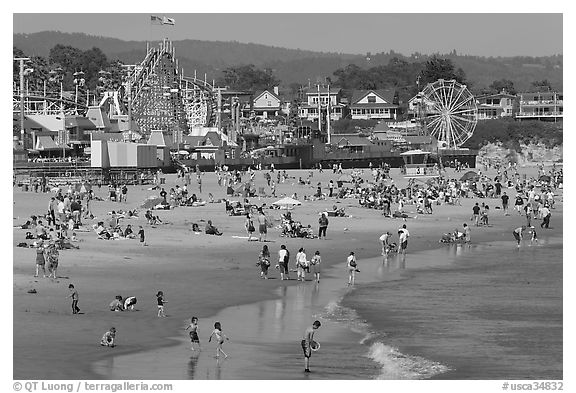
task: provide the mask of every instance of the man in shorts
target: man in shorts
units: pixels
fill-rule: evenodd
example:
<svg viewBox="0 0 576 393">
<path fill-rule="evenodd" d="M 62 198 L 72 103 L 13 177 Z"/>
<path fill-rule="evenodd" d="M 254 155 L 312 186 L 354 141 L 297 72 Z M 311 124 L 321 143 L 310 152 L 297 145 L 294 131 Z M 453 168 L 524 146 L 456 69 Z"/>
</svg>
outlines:
<svg viewBox="0 0 576 393">
<path fill-rule="evenodd" d="M 259 233 L 259 241 L 262 241 L 262 237 L 264 237 L 264 243 L 267 239 L 267 218 L 265 214 L 263 212 L 262 208 L 259 208 L 258 213 Z"/>
<path fill-rule="evenodd" d="M 479 226 L 480 212 L 481 209 L 478 202 L 476 202 L 476 203 L 473 207 L 473 221 L 475 222 L 475 226 Z"/>
<path fill-rule="evenodd" d="M 503 211 L 506 216 L 509 215 L 508 210 L 509 196 L 504 191 L 501 197 L 502 203 L 502 207 Z"/>
<path fill-rule="evenodd" d="M 311 355 L 312 351 L 311 344 L 314 340 L 313 339 L 315 332 L 321 325 L 320 321 L 316 320 L 312 325 L 305 330 L 303 338 L 301 344 L 304 354 L 305 360 L 305 372 L 310 373 L 309 366 L 309 362 Z"/>
</svg>

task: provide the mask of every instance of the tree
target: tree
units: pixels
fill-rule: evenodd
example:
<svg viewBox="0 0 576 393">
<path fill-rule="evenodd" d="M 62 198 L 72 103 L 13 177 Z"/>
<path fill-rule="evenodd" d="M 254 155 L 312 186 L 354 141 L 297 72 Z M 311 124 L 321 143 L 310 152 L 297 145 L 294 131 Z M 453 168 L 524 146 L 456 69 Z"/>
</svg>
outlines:
<svg viewBox="0 0 576 393">
<path fill-rule="evenodd" d="M 74 73 L 81 70 L 83 63 L 83 52 L 79 49 L 69 46 L 58 44 L 51 49 L 49 55 L 49 63 L 52 64 L 57 63 L 61 66 L 63 73 L 63 86 L 65 90 L 70 90 L 74 89 L 73 76 Z"/>
<path fill-rule="evenodd" d="M 451 60 L 440 58 L 436 55 L 426 62 L 425 67 L 421 74 L 422 78 L 422 85 L 426 85 L 428 83 L 432 83 L 439 79 L 449 80 L 453 79 L 462 84 L 466 84 L 466 77 L 464 71 L 460 68 L 456 69 Z"/>
<path fill-rule="evenodd" d="M 273 71 L 270 69 L 261 70 L 256 68 L 253 64 L 249 65 L 245 65 L 227 68 L 223 72 L 223 84 L 229 86 L 234 89 L 245 90 L 253 90 L 251 91 L 270 89 L 281 82 L 273 76 Z"/>
<path fill-rule="evenodd" d="M 493 81 L 491 85 L 488 87 L 493 91 L 491 92 L 499 93 L 503 91 L 505 91 L 509 94 L 515 95 L 516 91 L 514 87 L 514 83 L 510 80 L 506 79 L 500 79 L 502 80 L 497 80 Z"/>
<path fill-rule="evenodd" d="M 551 91 L 552 89 L 551 83 L 546 79 L 545 80 L 537 81 L 532 82 L 532 87 L 533 87 L 539 91 Z"/>
</svg>

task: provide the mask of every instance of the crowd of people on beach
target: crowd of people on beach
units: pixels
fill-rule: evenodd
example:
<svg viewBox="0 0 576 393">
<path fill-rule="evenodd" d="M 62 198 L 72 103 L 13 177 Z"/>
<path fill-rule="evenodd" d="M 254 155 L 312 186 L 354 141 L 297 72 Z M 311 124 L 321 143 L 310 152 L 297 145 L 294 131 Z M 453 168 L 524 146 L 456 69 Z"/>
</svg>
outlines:
<svg viewBox="0 0 576 393">
<path fill-rule="evenodd" d="M 519 248 L 527 231 L 531 233 L 531 243 L 537 243 L 538 237 L 533 224 L 539 219 L 541 229 L 548 229 L 555 204 L 555 189 L 563 187 L 563 171 L 554 167 L 549 171 L 539 168 L 537 177 L 520 176 L 516 165 L 510 163 L 507 168 L 499 167 L 495 176 L 489 177 L 479 171 L 473 177 L 459 179 L 445 177 L 435 178 L 422 184 L 410 181 L 406 187 L 398 187 L 389 176 L 389 167 L 369 168 L 367 181 L 362 170 L 352 170 L 351 185 L 335 187 L 333 179 L 329 181 L 325 192 L 319 182 L 314 195 L 303 197 L 308 200 L 355 198 L 361 208 L 380 210 L 383 217 L 403 219 L 397 231 L 397 243 L 389 229 L 379 237 L 382 256 L 387 258 L 391 253 L 406 254 L 410 233 L 404 220 L 415 215 L 434 214 L 435 206 L 459 206 L 464 198 L 479 199 L 472 207 L 471 224 L 477 227 L 490 227 L 490 212 L 500 209 L 505 216 L 510 216 L 509 205 L 513 199 L 515 211 L 527 222 L 513 230 L 513 236 Z M 320 249 L 308 256 L 305 247 L 299 247 L 293 258 L 286 245 L 282 244 L 277 250 L 271 250 L 268 244 L 268 230 L 274 227 L 273 218 L 266 214 L 265 205 L 258 206 L 249 202 L 248 198 L 254 196 L 255 177 L 259 167 L 242 171 L 219 167 L 216 173 L 218 185 L 223 188 L 240 190 L 244 203 L 223 200 L 229 216 L 243 216 L 248 241 L 257 240 L 264 243 L 259 251 L 256 264 L 261 279 L 268 280 L 273 263 L 281 281 L 292 280 L 291 273 L 296 273 L 295 281 L 307 282 L 307 275 L 312 274 L 312 282 L 320 283 L 322 260 Z M 57 278 L 59 249 L 78 248 L 76 231 L 83 231 L 83 221 L 94 218 L 90 206 L 95 197 L 90 187 L 76 188 L 69 184 L 66 192 L 59 191 L 50 198 L 46 215 L 47 227 L 35 214 L 20 228 L 28 230 L 36 251 L 36 277 L 48 271 L 48 278 Z M 106 240 L 139 239 L 143 245 L 147 245 L 143 226 L 139 224 L 137 233 L 132 224 L 121 225 L 121 220 L 140 218 L 137 210 L 111 211 L 106 221 L 101 219 L 91 226 L 98 238 Z M 333 211 L 319 213 L 317 232 L 311 226 L 294 218 L 290 210 L 280 216 L 278 228 L 280 237 L 311 239 L 326 239 L 330 216 L 345 216 L 344 209 L 334 205 Z M 189 196 L 191 171 L 183 168 L 178 175 L 178 181 L 184 182 L 167 191 L 162 186 L 158 175 L 156 187 L 164 205 L 177 206 L 191 206 L 203 201 L 195 193 Z M 440 242 L 471 244 L 471 229 L 467 222 L 443 236 Z M 309 360 L 315 344 L 313 334 L 322 325 L 317 320 L 305 332 L 302 343 L 305 360 L 305 371 L 309 372 Z M 276 185 L 291 179 L 285 171 L 277 171 L 272 167 L 262 173 L 272 195 L 276 196 Z M 112 312 L 136 311 L 137 297 L 117 295 L 108 307 Z M 223 332 L 221 322 L 216 322 L 208 341 L 216 340 L 216 356 L 229 357 L 222 349 L 223 343 L 229 339 Z M 351 251 L 346 259 L 347 285 L 353 286 L 360 271 L 355 252 Z M 108 200 L 127 203 L 127 186 L 110 184 L 108 192 Z M 197 317 L 192 317 L 188 326 L 192 350 L 201 349 Z M 162 290 L 156 293 L 157 318 L 165 318 L 166 299 Z M 116 347 L 116 330 L 113 326 L 102 337 L 100 344 L 107 347 Z M 73 315 L 80 312 L 78 290 L 70 283 L 69 288 Z M 160 225 L 163 221 L 148 208 L 144 216 L 149 226 Z M 224 233 L 207 219 L 204 230 L 205 234 L 220 236 Z M 313 188 L 311 171 L 306 180 L 300 178 L 296 184 Z M 198 195 L 202 195 L 202 172 L 196 167 Z M 342 174 L 342 166 L 335 164 L 332 168 L 333 174 Z M 462 164 L 455 163 L 458 172 L 466 169 Z M 192 230 L 200 232 L 198 224 Z"/>
</svg>

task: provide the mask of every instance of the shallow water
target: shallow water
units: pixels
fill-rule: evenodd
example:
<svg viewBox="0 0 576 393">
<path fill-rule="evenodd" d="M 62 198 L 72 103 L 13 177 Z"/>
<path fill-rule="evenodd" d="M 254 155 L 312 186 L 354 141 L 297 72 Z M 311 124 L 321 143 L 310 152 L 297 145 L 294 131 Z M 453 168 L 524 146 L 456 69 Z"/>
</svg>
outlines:
<svg viewBox="0 0 576 393">
<path fill-rule="evenodd" d="M 562 378 L 562 240 L 541 239 L 541 245 L 517 250 L 505 242 L 481 246 L 449 246 L 433 251 L 359 261 L 359 272 L 354 288 L 346 287 L 347 273 L 344 265 L 337 265 L 322 272 L 321 283 L 308 282 L 278 288 L 277 299 L 228 308 L 212 318 L 200 320 L 200 336 L 203 352 L 191 351 L 184 330 L 178 345 L 114 358 L 94 365 L 94 370 L 104 378 L 125 379 L 412 379 L 439 378 L 455 379 L 544 378 Z M 300 342 L 303 332 L 316 318 L 323 322 L 315 337 L 323 346 L 311 359 L 312 374 L 304 374 Z M 225 334 L 231 339 L 223 345 L 229 359 L 214 359 L 215 346 L 206 341 L 216 320 L 221 321 Z M 548 265 L 537 263 L 545 258 Z"/>
<path fill-rule="evenodd" d="M 343 304 L 357 311 L 377 333 L 370 341 L 372 357 L 383 365 L 382 377 L 386 378 L 389 359 L 382 347 L 383 343 L 405 353 L 440 363 L 449 369 L 429 377 L 444 379 L 562 379 L 563 374 L 562 251 L 562 239 L 542 239 L 539 246 L 524 246 L 520 251 L 510 246 L 510 242 L 491 244 L 470 249 L 459 246 L 445 249 L 455 255 L 453 264 L 446 268 L 419 271 L 401 280 L 382 285 L 374 283 L 362 287 L 346 298 Z"/>
</svg>

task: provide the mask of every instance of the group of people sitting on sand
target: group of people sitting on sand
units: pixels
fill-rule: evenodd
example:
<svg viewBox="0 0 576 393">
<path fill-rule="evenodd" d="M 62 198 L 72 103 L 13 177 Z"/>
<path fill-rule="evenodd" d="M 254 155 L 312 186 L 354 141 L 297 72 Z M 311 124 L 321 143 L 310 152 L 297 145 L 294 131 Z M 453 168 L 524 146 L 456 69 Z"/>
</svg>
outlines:
<svg viewBox="0 0 576 393">
<path fill-rule="evenodd" d="M 290 212 L 285 212 L 287 213 L 281 215 L 281 231 L 280 236 L 287 237 L 293 237 L 313 239 L 317 237 L 312 229 L 311 225 L 304 226 L 301 222 L 293 219 Z"/>
</svg>

